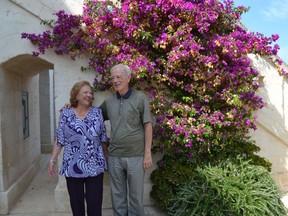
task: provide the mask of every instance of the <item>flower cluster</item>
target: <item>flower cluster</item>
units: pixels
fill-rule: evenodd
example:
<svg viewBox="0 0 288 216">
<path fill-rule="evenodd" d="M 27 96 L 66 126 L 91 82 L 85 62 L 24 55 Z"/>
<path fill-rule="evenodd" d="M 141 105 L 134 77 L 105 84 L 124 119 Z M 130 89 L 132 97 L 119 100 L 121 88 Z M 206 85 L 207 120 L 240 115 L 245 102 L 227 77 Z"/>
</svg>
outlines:
<svg viewBox="0 0 288 216">
<path fill-rule="evenodd" d="M 219 1 L 215 0 L 123 0 L 120 7 L 114 7 L 103 1 L 89 0 L 84 5 L 82 16 L 68 15 L 63 11 L 59 11 L 52 31 L 48 30 L 39 35 L 23 33 L 21 38 L 27 38 L 34 44 L 38 46 L 38 53 L 44 54 L 46 49 L 53 48 L 57 54 L 69 55 L 74 59 L 82 54 L 88 54 L 90 58 L 88 67 L 96 71 L 94 83 L 95 89 L 104 90 L 110 87 L 107 70 L 115 64 L 120 62 L 129 65 L 134 73 L 132 82 L 136 88 L 141 88 L 151 94 L 151 107 L 156 120 L 154 135 L 159 141 L 157 145 L 159 150 L 165 154 L 174 155 L 181 155 L 190 160 L 199 155 L 207 155 L 217 148 L 225 151 L 226 146 L 237 143 L 237 139 L 241 138 L 239 144 L 249 140 L 248 133 L 250 129 L 256 129 L 253 111 L 262 108 L 265 104 L 256 93 L 258 86 L 253 80 L 259 75 L 252 67 L 247 54 L 273 57 L 280 48 L 277 44 L 273 45 L 279 36 L 275 35 L 267 37 L 261 34 L 246 31 L 239 22 L 241 15 L 248 10 L 244 6 L 235 7 L 232 0 Z M 282 61 L 274 60 L 281 74 L 287 73 L 281 67 Z"/>
</svg>

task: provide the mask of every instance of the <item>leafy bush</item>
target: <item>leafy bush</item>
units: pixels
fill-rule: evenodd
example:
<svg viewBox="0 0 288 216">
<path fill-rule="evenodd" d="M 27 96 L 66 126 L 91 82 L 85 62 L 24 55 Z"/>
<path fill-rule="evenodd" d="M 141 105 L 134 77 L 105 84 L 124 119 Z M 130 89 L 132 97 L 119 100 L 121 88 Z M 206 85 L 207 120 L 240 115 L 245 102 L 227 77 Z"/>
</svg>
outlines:
<svg viewBox="0 0 288 216">
<path fill-rule="evenodd" d="M 151 196 L 157 201 L 157 205 L 163 209 L 167 209 L 169 204 L 169 200 L 173 198 L 180 187 L 192 176 L 194 171 L 196 167 L 192 168 L 192 164 L 187 164 L 179 158 L 175 160 L 168 156 L 164 156 L 162 160 L 158 162 L 159 168 L 153 171 L 151 175 L 151 179 L 154 184 L 151 192 Z M 168 161 L 164 162 L 161 166 L 162 161 Z"/>
<path fill-rule="evenodd" d="M 158 169 L 154 170 L 151 175 L 151 180 L 153 184 L 153 187 L 151 192 L 151 196 L 157 201 L 157 205 L 163 209 L 167 209 L 169 204 L 169 200 L 174 197 L 177 191 L 189 179 L 193 176 L 197 167 L 203 167 L 210 163 L 211 167 L 220 163 L 224 160 L 231 160 L 235 159 L 239 155 L 243 156 L 242 160 L 249 161 L 250 165 L 261 166 L 268 171 L 272 170 L 271 169 L 271 163 L 266 159 L 255 154 L 253 154 L 261 149 L 252 141 L 250 142 L 245 142 L 239 136 L 238 142 L 235 141 L 230 143 L 230 142 L 215 146 L 208 151 L 203 150 L 204 143 L 202 146 L 198 146 L 198 150 L 195 145 L 192 151 L 198 152 L 197 157 L 196 156 L 188 160 L 186 154 L 168 155 L 164 155 L 162 159 L 158 163 Z"/>
<path fill-rule="evenodd" d="M 287 215 L 287 211 L 280 198 L 280 194 L 277 186 L 267 170 L 260 166 L 251 165 L 249 162 L 242 159 L 236 161 L 228 160 L 214 166 L 208 165 L 201 168 L 199 166 L 190 178 L 179 189 L 176 196 L 169 200 L 169 204 L 168 211 L 169 215 L 178 216 L 207 215 L 211 216 L 215 215 L 252 216 L 280 216 Z"/>
</svg>

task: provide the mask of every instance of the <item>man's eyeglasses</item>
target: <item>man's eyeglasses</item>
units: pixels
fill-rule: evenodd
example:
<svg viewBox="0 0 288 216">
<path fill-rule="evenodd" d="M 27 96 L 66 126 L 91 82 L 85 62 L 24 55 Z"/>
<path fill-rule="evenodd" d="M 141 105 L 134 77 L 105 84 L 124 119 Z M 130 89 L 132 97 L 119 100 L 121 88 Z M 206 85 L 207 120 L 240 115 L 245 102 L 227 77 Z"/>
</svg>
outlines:
<svg viewBox="0 0 288 216">
<path fill-rule="evenodd" d="M 116 76 L 110 77 L 110 81 L 118 80 L 122 80 L 124 76 L 122 75 L 118 75 L 120 76 Z"/>
</svg>

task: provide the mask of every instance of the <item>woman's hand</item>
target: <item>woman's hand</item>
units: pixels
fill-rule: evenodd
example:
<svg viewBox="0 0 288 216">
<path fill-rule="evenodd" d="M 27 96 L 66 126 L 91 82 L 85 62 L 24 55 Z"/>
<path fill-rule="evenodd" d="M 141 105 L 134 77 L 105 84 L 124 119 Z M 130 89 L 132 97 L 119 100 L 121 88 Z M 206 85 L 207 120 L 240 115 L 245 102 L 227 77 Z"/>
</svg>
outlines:
<svg viewBox="0 0 288 216">
<path fill-rule="evenodd" d="M 64 146 L 58 146 L 57 143 L 57 139 L 55 139 L 54 143 L 53 150 L 48 166 L 48 174 L 51 176 L 57 176 L 58 174 L 58 167 L 57 160 L 58 156 L 61 151 L 63 147 Z"/>
<path fill-rule="evenodd" d="M 57 161 L 53 160 L 50 160 L 48 166 L 48 172 L 49 176 L 57 176 L 58 174 L 58 170 Z"/>
</svg>

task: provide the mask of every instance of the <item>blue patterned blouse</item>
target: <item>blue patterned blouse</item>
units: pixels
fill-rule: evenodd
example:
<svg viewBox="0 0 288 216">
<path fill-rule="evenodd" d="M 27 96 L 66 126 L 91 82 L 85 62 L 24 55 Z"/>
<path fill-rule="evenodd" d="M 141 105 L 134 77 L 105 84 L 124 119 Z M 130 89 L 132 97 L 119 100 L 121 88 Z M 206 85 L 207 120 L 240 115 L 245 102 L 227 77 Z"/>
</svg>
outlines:
<svg viewBox="0 0 288 216">
<path fill-rule="evenodd" d="M 101 109 L 93 106 L 89 109 L 87 116 L 82 120 L 77 117 L 73 109 L 74 108 L 64 109 L 60 114 L 58 127 L 57 130 L 57 146 L 64 146 L 63 159 L 59 174 L 68 177 L 82 178 L 95 176 L 106 171 L 107 167 L 101 142 L 102 143 L 107 141 L 107 135 L 102 114 Z"/>
</svg>

